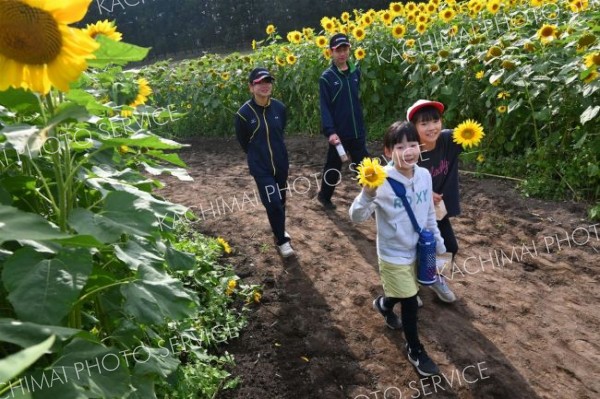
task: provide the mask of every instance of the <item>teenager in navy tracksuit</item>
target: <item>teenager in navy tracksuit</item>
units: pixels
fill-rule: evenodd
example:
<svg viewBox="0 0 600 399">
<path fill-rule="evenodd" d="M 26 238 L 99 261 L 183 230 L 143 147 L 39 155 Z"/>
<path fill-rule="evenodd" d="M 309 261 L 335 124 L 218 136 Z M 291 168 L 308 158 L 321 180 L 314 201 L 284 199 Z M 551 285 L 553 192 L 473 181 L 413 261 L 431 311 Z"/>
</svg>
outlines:
<svg viewBox="0 0 600 399">
<path fill-rule="evenodd" d="M 266 209 L 270 225 L 276 240 L 279 251 L 282 256 L 287 257 L 294 254 L 289 237 L 285 231 L 285 205 L 289 164 L 287 151 L 284 141 L 284 131 L 286 124 L 286 109 L 283 103 L 271 98 L 273 78 L 266 68 L 256 68 L 250 73 L 249 82 L 249 89 L 253 97 L 242 105 L 236 114 L 235 125 L 237 138 L 242 148 L 246 152 L 249 170 L 256 182 L 261 200 Z"/>
<path fill-rule="evenodd" d="M 348 60 L 350 53 L 350 44 L 347 35 L 339 33 L 330 38 L 330 48 L 332 52 L 332 64 L 321 76 L 319 80 L 321 120 L 324 135 L 328 138 L 329 145 L 326 162 L 324 168 L 320 191 L 317 198 L 326 209 L 334 209 L 335 205 L 330 201 L 341 174 L 342 162 L 335 146 L 341 142 L 346 152 L 350 154 L 353 163 L 358 164 L 365 158 L 369 156 L 366 146 L 366 135 L 362 111 L 359 99 L 359 88 L 361 72 L 353 63 Z"/>
</svg>

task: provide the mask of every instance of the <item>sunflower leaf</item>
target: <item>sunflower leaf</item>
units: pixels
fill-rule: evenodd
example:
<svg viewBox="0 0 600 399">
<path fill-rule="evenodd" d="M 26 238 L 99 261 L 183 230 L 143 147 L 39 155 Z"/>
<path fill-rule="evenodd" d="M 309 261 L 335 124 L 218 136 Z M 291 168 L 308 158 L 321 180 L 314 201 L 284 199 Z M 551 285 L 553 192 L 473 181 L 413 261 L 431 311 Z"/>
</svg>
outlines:
<svg viewBox="0 0 600 399">
<path fill-rule="evenodd" d="M 126 43 L 114 41 L 100 34 L 96 39 L 101 45 L 99 49 L 94 54 L 96 58 L 88 61 L 89 66 L 100 68 L 113 64 L 120 65 L 124 65 L 130 62 L 143 60 L 147 56 L 149 49 Z"/>
</svg>

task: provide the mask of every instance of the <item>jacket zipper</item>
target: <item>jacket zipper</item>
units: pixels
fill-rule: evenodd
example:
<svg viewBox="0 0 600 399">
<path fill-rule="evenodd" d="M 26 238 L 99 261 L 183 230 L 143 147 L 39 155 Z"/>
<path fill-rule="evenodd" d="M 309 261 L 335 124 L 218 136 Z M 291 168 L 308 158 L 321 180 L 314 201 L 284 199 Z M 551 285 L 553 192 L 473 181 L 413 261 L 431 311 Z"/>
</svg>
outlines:
<svg viewBox="0 0 600 399">
<path fill-rule="evenodd" d="M 273 175 L 275 176 L 276 174 L 276 170 L 274 162 L 274 158 L 272 149 L 270 141 L 270 135 L 269 126 L 266 119 L 266 108 L 267 107 L 263 108 L 263 117 L 265 125 L 267 139 L 268 147 L 270 154 L 273 171 Z"/>
</svg>

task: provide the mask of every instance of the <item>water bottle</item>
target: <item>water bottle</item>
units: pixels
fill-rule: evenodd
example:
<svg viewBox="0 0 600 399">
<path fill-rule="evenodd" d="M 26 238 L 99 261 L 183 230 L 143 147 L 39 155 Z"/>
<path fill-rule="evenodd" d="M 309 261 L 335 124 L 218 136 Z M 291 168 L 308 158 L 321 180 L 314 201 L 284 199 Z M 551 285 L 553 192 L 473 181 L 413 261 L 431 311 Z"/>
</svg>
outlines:
<svg viewBox="0 0 600 399">
<path fill-rule="evenodd" d="M 340 156 L 342 162 L 344 162 L 348 161 L 348 157 L 343 146 L 341 142 L 335 145 L 335 146 L 339 156 Z"/>
<path fill-rule="evenodd" d="M 437 280 L 436 253 L 436 243 L 434 234 L 430 231 L 422 228 L 417 245 L 417 281 L 422 285 L 433 285 Z"/>
</svg>

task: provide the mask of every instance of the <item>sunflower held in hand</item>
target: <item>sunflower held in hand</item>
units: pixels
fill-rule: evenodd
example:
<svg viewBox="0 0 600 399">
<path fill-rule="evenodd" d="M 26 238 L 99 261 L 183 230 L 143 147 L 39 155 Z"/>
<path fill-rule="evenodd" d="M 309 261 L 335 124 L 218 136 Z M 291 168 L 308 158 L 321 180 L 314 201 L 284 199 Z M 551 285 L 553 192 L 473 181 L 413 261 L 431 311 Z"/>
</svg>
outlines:
<svg viewBox="0 0 600 399">
<path fill-rule="evenodd" d="M 359 165 L 357 169 L 359 175 L 359 179 L 358 181 L 363 187 L 376 188 L 383 184 L 387 175 L 385 171 L 378 158 L 365 158 Z"/>
</svg>

